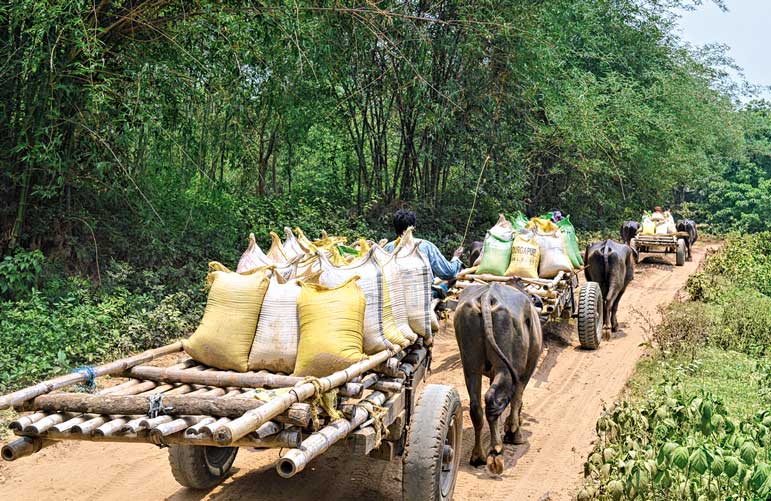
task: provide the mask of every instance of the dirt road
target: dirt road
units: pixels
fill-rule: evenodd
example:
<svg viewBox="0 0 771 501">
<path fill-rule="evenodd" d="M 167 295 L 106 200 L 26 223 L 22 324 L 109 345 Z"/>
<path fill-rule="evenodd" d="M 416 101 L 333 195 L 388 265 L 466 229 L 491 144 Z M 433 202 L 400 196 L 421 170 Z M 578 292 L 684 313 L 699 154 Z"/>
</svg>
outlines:
<svg viewBox="0 0 771 501">
<path fill-rule="evenodd" d="M 455 492 L 455 499 L 518 500 L 571 499 L 579 483 L 583 460 L 591 448 L 596 420 L 601 413 L 603 402 L 611 403 L 623 389 L 643 351 L 644 321 L 657 321 L 656 306 L 670 302 L 705 255 L 705 246 L 699 245 L 694 250 L 694 260 L 681 267 L 658 264 L 640 264 L 618 314 L 623 330 L 593 353 L 579 349 L 573 327 L 569 340 L 554 335 L 549 339 L 540 365 L 526 391 L 523 413 L 526 444 L 505 447 L 505 471 L 501 478 L 492 478 L 483 470 L 469 467 L 468 459 L 473 443 L 473 431 L 468 415 L 468 402 L 451 324 L 445 322 L 437 339 L 430 381 L 455 385 L 464 399 L 464 457 Z M 0 500 L 109 500 L 290 499 L 295 500 L 400 499 L 400 464 L 349 458 L 343 450 L 330 451 L 292 480 L 280 479 L 271 465 L 278 453 L 240 451 L 235 464 L 235 473 L 222 485 L 207 493 L 185 490 L 175 483 L 169 470 L 166 451 L 148 445 L 120 444 L 72 443 L 52 447 L 17 462 L 0 464 Z"/>
</svg>

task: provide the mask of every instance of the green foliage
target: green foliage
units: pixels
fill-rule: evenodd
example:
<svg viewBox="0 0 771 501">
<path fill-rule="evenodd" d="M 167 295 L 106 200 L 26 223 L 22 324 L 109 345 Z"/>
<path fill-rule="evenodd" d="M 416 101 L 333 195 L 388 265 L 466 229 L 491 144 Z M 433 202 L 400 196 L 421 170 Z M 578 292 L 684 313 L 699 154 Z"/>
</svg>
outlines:
<svg viewBox="0 0 771 501">
<path fill-rule="evenodd" d="M 703 391 L 687 392 L 677 383 L 664 382 L 649 393 L 646 400 L 638 403 L 622 402 L 605 411 L 597 423 L 598 442 L 584 467 L 587 482 L 578 495 L 578 499 L 767 499 L 771 494 L 771 411 L 763 410 L 750 417 L 735 417 L 730 415 L 719 396 Z"/>
<path fill-rule="evenodd" d="M 32 288 L 36 286 L 43 269 L 45 258 L 42 252 L 38 250 L 30 251 L 25 251 L 20 248 L 12 255 L 7 255 L 0 263 L 0 298 L 4 298 L 8 299 L 26 296 Z"/>
<path fill-rule="evenodd" d="M 100 363 L 130 352 L 146 349 L 168 343 L 190 333 L 198 323 L 203 309 L 203 295 L 199 288 L 169 293 L 162 276 L 147 272 L 137 274 L 126 264 L 114 263 L 109 274 L 109 286 L 98 291 L 87 281 L 75 278 L 51 280 L 50 286 L 40 290 L 32 289 L 25 298 L 0 303 L 0 343 L 4 348 L 0 353 L 0 393 L 31 384 L 45 378 L 68 371 L 75 367 Z M 127 288 L 139 283 L 144 291 Z"/>
</svg>

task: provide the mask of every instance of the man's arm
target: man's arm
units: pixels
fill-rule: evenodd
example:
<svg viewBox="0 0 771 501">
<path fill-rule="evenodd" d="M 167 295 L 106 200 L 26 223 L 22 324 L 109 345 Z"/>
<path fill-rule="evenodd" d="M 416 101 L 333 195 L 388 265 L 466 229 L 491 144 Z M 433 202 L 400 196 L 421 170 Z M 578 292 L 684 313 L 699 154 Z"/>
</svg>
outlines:
<svg viewBox="0 0 771 501">
<path fill-rule="evenodd" d="M 433 243 L 423 240 L 419 246 L 420 250 L 428 257 L 434 276 L 444 280 L 450 280 L 456 278 L 463 266 L 459 256 L 455 256 L 449 261 L 444 257 L 439 249 Z"/>
</svg>

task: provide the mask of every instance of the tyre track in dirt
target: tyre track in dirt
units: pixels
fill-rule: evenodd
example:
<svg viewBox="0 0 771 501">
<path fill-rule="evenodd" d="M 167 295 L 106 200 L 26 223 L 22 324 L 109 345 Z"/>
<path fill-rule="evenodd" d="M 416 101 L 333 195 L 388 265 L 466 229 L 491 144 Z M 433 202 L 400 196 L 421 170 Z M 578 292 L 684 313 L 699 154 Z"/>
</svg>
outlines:
<svg viewBox="0 0 771 501">
<path fill-rule="evenodd" d="M 619 310 L 622 331 L 593 352 L 579 349 L 574 325 L 550 333 L 540 364 L 525 393 L 523 412 L 523 428 L 526 444 L 505 447 L 505 472 L 500 478 L 490 477 L 483 468 L 473 468 L 467 464 L 473 443 L 473 430 L 468 413 L 468 400 L 451 323 L 445 321 L 436 339 L 430 382 L 456 385 L 463 400 L 464 418 L 464 449 L 461 469 L 455 491 L 455 499 L 520 500 L 571 499 L 579 484 L 583 461 L 590 450 L 595 436 L 594 427 L 604 402 L 610 404 L 622 391 L 644 349 L 645 322 L 657 322 L 656 308 L 672 300 L 705 255 L 705 246 L 696 245 L 693 261 L 682 267 L 644 263 L 638 266 L 634 281 L 629 287 Z M 400 500 L 401 467 L 398 461 L 387 463 L 367 458 L 350 457 L 343 448 L 331 449 L 292 480 L 280 479 L 273 468 L 278 452 L 241 450 L 235 462 L 234 474 L 221 485 L 208 492 L 193 491 L 179 487 L 171 475 L 166 451 L 146 445 L 126 444 L 68 443 L 48 448 L 33 456 L 14 463 L 0 463 L 0 499 L 21 500 L 81 500 L 170 499 L 174 500 L 229 499 L 358 500 Z M 486 429 L 483 438 L 487 442 L 489 435 Z"/>
</svg>

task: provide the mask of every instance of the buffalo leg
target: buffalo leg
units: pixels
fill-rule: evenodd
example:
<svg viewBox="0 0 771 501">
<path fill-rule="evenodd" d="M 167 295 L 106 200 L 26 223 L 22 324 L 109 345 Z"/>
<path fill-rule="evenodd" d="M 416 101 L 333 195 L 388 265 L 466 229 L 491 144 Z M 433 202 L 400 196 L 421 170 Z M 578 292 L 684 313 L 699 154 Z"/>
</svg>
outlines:
<svg viewBox="0 0 771 501">
<path fill-rule="evenodd" d="M 481 438 L 484 421 L 483 410 L 481 402 L 481 388 L 482 378 L 481 374 L 471 374 L 464 372 L 465 381 L 470 401 L 470 415 L 474 427 L 475 437 L 474 446 L 471 455 L 470 463 L 473 467 L 486 465 L 486 459 L 481 446 Z"/>
<path fill-rule="evenodd" d="M 506 444 L 520 444 L 524 443 L 521 431 L 521 411 L 523 403 L 523 394 L 525 386 L 526 385 L 520 384 L 516 387 L 510 408 L 510 413 L 505 424 L 505 432 L 503 442 Z"/>
<path fill-rule="evenodd" d="M 619 304 L 623 295 L 625 291 L 625 287 L 619 292 L 617 293 L 613 299 L 611 313 L 611 328 L 612 332 L 617 332 L 618 330 L 617 312 Z"/>
<path fill-rule="evenodd" d="M 486 461 L 488 471 L 493 474 L 498 475 L 502 474 L 504 465 L 502 454 L 503 452 L 503 442 L 499 422 L 499 418 L 505 408 L 509 405 L 511 396 L 506 389 L 511 387 L 511 383 L 507 383 L 503 380 L 507 377 L 501 377 L 499 373 L 495 378 L 492 383 L 485 396 L 485 412 L 490 430 L 490 450 L 487 456 Z"/>
</svg>

